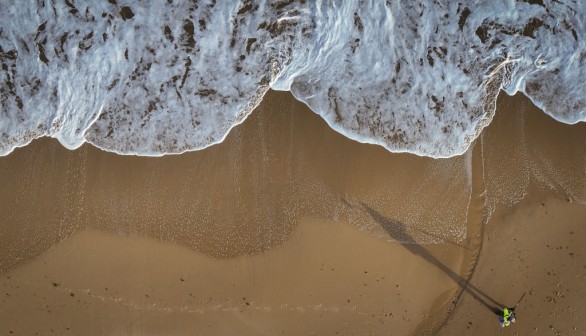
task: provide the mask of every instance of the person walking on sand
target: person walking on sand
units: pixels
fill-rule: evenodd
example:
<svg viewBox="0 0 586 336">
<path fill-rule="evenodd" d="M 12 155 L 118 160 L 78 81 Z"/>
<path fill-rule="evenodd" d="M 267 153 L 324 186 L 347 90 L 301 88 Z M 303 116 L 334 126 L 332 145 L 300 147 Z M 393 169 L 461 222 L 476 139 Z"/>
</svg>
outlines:
<svg viewBox="0 0 586 336">
<path fill-rule="evenodd" d="M 515 323 L 516 321 L 515 313 L 513 308 L 504 308 L 501 314 L 499 314 L 499 320 L 501 328 L 508 327 L 511 323 Z"/>
<path fill-rule="evenodd" d="M 498 313 L 500 325 L 501 328 L 508 327 L 511 323 L 515 323 L 516 322 L 515 309 L 523 299 L 525 297 L 526 293 L 526 291 L 517 302 L 513 308 L 506 308 L 506 307 L 501 311 L 503 312 Z"/>
</svg>

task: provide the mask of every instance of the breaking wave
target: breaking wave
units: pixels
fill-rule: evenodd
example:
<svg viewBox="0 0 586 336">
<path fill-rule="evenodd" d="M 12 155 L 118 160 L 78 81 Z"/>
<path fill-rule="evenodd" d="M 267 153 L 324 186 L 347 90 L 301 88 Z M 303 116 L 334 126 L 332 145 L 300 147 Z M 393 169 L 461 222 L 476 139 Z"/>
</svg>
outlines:
<svg viewBox="0 0 586 336">
<path fill-rule="evenodd" d="M 394 0 L 334 1 L 323 0 L 309 1 L 155 1 L 149 2 L 113 0 L 91 1 L 11 1 L 0 3 L 0 155 L 4 155 L 40 136 L 56 137 L 66 148 L 75 148 L 86 142 L 119 154 L 162 155 L 200 149 L 222 141 L 232 127 L 244 121 L 269 89 L 287 90 L 321 116 L 335 130 L 357 141 L 379 144 L 394 152 L 406 152 L 435 157 L 447 157 L 462 154 L 494 116 L 496 96 L 503 89 L 508 95 L 521 91 L 553 118 L 568 124 L 586 120 L 586 26 L 586 2 L 569 0 L 481 1 L 398 1 Z"/>
</svg>

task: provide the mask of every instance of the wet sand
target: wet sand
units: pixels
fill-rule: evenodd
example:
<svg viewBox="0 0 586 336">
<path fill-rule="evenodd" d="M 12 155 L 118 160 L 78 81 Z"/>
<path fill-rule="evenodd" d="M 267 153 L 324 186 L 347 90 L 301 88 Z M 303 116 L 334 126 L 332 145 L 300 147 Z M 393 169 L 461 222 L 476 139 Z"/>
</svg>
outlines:
<svg viewBox="0 0 586 336">
<path fill-rule="evenodd" d="M 583 303 L 586 292 L 586 246 L 582 243 L 586 237 L 585 175 L 586 157 L 586 124 L 567 125 L 554 122 L 522 95 L 512 97 L 500 97 L 497 112 L 510 113 L 506 118 L 498 115 L 482 136 L 481 141 L 484 154 L 487 208 L 492 215 L 485 226 L 483 244 L 475 271 L 470 279 L 470 283 L 490 293 L 505 306 L 513 307 L 526 292 L 516 311 L 517 321 L 505 331 L 516 335 L 586 335 L 586 307 Z M 498 318 L 471 296 L 463 295 L 444 327 L 437 335 L 493 335 L 499 332 Z"/>
<path fill-rule="evenodd" d="M 550 290 L 547 275 L 529 272 L 544 266 L 547 258 L 536 258 L 542 242 L 533 235 L 524 242 L 524 258 L 534 264 L 514 268 L 499 262 L 519 246 L 507 231 L 521 242 L 524 230 L 537 231 L 549 238 L 571 227 L 576 244 L 585 236 L 579 220 L 586 218 L 585 196 L 584 167 L 586 133 L 583 125 L 567 126 L 550 121 L 521 96 L 500 98 L 496 119 L 468 153 L 457 158 L 436 160 L 405 154 L 392 154 L 376 146 L 356 143 L 332 131 L 322 120 L 286 93 L 270 92 L 259 108 L 222 143 L 202 151 L 160 158 L 129 157 L 103 152 L 87 145 L 75 151 L 64 150 L 55 140 L 40 139 L 0 160 L 0 282 L 4 292 L 0 302 L 6 312 L 0 315 L 0 332 L 24 335 L 39 333 L 105 335 L 119 334 L 286 335 L 434 334 L 493 333 L 499 325 L 487 306 L 509 303 L 533 277 L 543 277 L 525 303 Z M 584 295 L 584 269 L 565 266 L 554 273 L 568 275 L 563 288 Z M 526 283 L 513 286 L 493 283 L 495 274 L 522 277 Z M 555 262 L 585 264 L 580 250 L 572 247 L 573 255 L 562 255 Z M 531 208 L 558 214 L 555 225 L 546 217 L 536 222 Z M 577 316 L 585 310 L 575 301 L 567 302 Z M 510 328 L 521 328 L 530 320 L 519 311 L 519 323 Z M 530 317 L 547 321 L 538 306 Z M 577 320 L 576 330 L 586 330 Z"/>
</svg>

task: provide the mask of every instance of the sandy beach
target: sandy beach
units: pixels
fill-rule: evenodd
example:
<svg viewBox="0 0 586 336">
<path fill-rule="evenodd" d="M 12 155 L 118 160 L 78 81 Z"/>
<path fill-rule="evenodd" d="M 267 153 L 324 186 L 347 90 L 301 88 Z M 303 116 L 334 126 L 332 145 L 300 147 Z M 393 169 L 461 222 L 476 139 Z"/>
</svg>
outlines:
<svg viewBox="0 0 586 336">
<path fill-rule="evenodd" d="M 524 335 L 586 335 L 586 307 L 582 303 L 586 289 L 586 250 L 584 246 L 586 210 L 586 125 L 563 125 L 546 116 L 525 97 L 500 95 L 495 119 L 464 155 L 448 159 L 434 159 L 389 152 L 378 146 L 354 142 L 331 130 L 325 122 L 286 92 L 270 92 L 247 120 L 232 130 L 224 142 L 201 151 L 157 158 L 116 155 L 85 145 L 74 151 L 65 150 L 55 139 L 40 139 L 0 160 L 0 333 L 10 335 L 493 335 L 500 331 L 494 309 L 513 305 L 527 292 L 517 309 L 517 322 L 502 332 Z"/>
</svg>

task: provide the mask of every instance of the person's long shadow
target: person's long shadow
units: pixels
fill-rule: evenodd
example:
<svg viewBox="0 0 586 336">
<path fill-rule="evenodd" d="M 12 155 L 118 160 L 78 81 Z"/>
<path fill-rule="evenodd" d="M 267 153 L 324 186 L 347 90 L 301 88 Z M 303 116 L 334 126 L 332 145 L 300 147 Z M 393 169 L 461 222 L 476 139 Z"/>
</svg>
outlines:
<svg viewBox="0 0 586 336">
<path fill-rule="evenodd" d="M 435 257 L 426 249 L 417 243 L 407 231 L 407 227 L 404 223 L 386 218 L 381 214 L 363 202 L 362 205 L 372 218 L 395 240 L 402 243 L 401 245 L 414 254 L 420 256 L 430 263 L 435 266 L 455 281 L 462 290 L 466 292 L 492 312 L 499 315 L 504 305 L 495 300 L 476 287 L 470 284 L 468 280 L 463 278 L 440 261 Z"/>
</svg>

